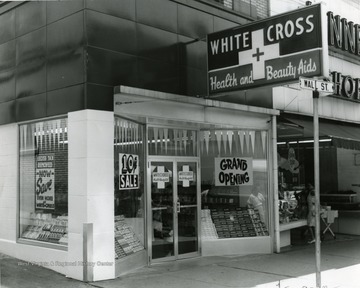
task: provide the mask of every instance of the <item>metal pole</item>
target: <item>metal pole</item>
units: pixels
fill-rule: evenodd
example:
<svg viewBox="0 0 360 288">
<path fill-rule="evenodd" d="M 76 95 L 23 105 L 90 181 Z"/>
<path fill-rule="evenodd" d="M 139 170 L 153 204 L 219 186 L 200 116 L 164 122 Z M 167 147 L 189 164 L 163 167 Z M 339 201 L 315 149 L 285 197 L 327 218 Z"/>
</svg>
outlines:
<svg viewBox="0 0 360 288">
<path fill-rule="evenodd" d="M 314 127 L 314 177 L 315 199 L 315 232 L 316 262 L 316 287 L 321 288 L 321 262 L 320 239 L 320 193 L 319 160 L 319 130 L 318 107 L 319 93 L 316 89 L 313 93 L 313 111 L 314 117 L 313 115 Z"/>
</svg>

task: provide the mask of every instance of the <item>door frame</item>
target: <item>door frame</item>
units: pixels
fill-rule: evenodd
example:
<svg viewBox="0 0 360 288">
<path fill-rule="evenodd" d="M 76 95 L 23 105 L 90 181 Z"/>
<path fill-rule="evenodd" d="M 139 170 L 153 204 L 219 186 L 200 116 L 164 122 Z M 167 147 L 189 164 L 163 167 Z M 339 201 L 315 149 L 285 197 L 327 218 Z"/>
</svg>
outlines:
<svg viewBox="0 0 360 288">
<path fill-rule="evenodd" d="M 197 257 L 201 256 L 201 176 L 200 157 L 182 156 L 159 156 L 153 155 L 147 157 L 147 184 L 146 182 L 147 190 L 146 188 L 147 193 L 146 197 L 147 201 L 146 206 L 147 215 L 146 219 L 147 219 L 146 223 L 148 255 L 148 264 L 150 264 L 168 261 L 174 261 L 186 258 L 190 258 Z M 197 195 L 197 239 L 198 247 L 197 251 L 185 254 L 179 255 L 178 252 L 178 228 L 175 224 L 179 224 L 178 223 L 177 219 L 174 223 L 174 228 L 175 233 L 174 244 L 174 256 L 160 258 L 158 259 L 152 259 L 152 238 L 153 234 L 152 223 L 151 188 L 151 183 L 152 179 L 151 174 L 151 162 L 166 162 L 173 163 L 173 167 L 175 167 L 176 171 L 173 175 L 173 193 L 174 197 L 178 195 L 177 186 L 177 180 L 178 176 L 177 165 L 178 162 L 193 162 L 197 163 L 197 174 L 196 179 Z M 175 202 L 174 204 L 175 199 L 173 199 L 173 207 L 176 207 Z M 175 220 L 175 214 L 173 211 L 173 216 Z"/>
</svg>

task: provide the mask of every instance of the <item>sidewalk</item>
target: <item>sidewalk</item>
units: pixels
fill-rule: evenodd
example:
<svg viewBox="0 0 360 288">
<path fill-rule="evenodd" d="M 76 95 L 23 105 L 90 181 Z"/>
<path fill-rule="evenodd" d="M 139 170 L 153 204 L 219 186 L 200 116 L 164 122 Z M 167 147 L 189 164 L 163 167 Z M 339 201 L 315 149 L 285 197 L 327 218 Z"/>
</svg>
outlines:
<svg viewBox="0 0 360 288">
<path fill-rule="evenodd" d="M 47 287 L 58 288 L 77 287 L 82 288 L 87 287 L 110 288 L 114 287 L 131 288 L 153 287 L 160 288 L 187 288 L 194 288 L 247 287 L 270 288 L 275 287 L 306 288 L 315 287 L 315 245 L 294 245 L 293 247 L 279 254 L 220 257 L 206 257 L 159 264 L 137 270 L 132 273 L 113 280 L 85 283 L 70 279 L 48 269 L 36 266 L 22 266 L 18 264 L 19 260 L 0 254 L 0 288 L 33 287 Z M 321 279 L 323 288 L 360 288 L 360 237 L 338 235 L 337 240 L 327 239 L 322 243 Z"/>
</svg>

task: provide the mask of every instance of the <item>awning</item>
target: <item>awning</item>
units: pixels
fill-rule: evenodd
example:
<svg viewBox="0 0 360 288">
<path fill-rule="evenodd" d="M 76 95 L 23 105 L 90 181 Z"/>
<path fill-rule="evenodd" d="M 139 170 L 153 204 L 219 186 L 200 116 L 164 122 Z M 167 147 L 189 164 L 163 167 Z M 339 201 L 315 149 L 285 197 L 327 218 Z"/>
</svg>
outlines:
<svg viewBox="0 0 360 288">
<path fill-rule="evenodd" d="M 319 119 L 319 137 L 327 137 L 331 138 L 334 146 L 340 148 L 356 150 L 360 150 L 360 125 L 343 122 L 334 121 L 322 119 Z M 310 117 L 305 118 L 299 116 L 293 115 L 288 115 L 280 117 L 279 123 L 292 123 L 298 127 L 303 128 L 302 135 L 303 138 L 313 138 L 313 119 Z"/>
</svg>

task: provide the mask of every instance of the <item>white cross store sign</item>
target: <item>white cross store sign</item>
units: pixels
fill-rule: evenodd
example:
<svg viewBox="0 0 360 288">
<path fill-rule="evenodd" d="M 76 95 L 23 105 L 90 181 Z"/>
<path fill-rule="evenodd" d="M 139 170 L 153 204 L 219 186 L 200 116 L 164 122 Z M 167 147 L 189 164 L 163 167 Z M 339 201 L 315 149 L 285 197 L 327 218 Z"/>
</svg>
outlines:
<svg viewBox="0 0 360 288">
<path fill-rule="evenodd" d="M 128 154 L 120 153 L 119 156 L 119 190 L 138 189 L 140 184 L 139 177 L 139 156 L 134 154 Z"/>
<path fill-rule="evenodd" d="M 294 11 L 226 30 L 209 34 L 207 38 L 208 68 L 208 86 L 209 94 L 213 94 L 228 91 L 245 90 L 266 85 L 278 85 L 297 82 L 300 76 L 307 77 L 324 76 L 328 71 L 328 48 L 322 43 L 327 43 L 326 19 L 322 12 L 322 4 L 316 4 Z"/>
</svg>

